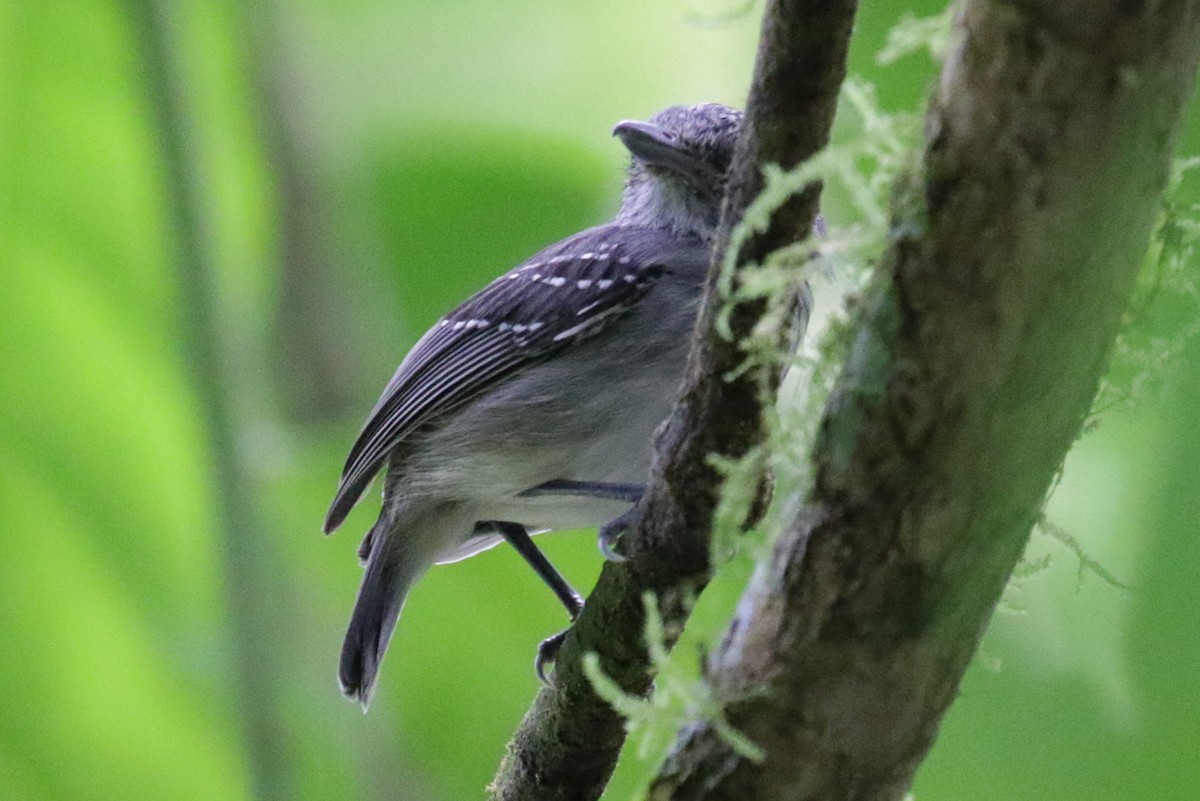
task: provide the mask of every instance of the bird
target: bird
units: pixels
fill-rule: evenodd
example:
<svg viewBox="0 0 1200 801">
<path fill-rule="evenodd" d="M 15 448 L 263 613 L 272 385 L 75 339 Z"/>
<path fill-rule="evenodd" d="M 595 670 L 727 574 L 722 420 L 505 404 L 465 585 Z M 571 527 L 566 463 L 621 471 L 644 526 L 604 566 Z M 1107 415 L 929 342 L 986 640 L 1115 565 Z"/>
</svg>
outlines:
<svg viewBox="0 0 1200 801">
<path fill-rule="evenodd" d="M 436 322 L 408 352 L 371 411 L 349 453 L 323 527 L 327 534 L 336 530 L 378 474 L 383 472 L 381 509 L 357 552 L 365 570 L 342 647 L 338 678 L 343 694 L 367 710 L 384 656 L 409 590 L 431 566 L 459 561 L 507 540 L 554 592 L 574 621 L 584 602 L 539 550 L 529 535 L 547 531 L 599 527 L 601 549 L 609 558 L 622 559 L 617 543 L 648 480 L 655 430 L 670 412 L 682 382 L 735 146 L 744 118 L 742 111 L 717 103 L 669 106 L 646 121 L 624 120 L 612 130 L 630 154 L 619 210 L 609 222 L 580 232 L 547 247 L 499 277 Z M 542 681 L 566 631 L 541 643 L 534 668 Z"/>
</svg>

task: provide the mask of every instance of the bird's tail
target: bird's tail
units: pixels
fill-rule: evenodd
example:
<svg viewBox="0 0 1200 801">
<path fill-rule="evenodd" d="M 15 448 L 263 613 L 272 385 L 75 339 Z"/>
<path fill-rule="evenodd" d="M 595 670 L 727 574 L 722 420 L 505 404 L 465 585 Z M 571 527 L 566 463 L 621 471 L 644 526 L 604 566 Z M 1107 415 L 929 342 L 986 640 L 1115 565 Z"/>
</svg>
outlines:
<svg viewBox="0 0 1200 801">
<path fill-rule="evenodd" d="M 371 537 L 375 544 L 367 558 L 366 570 L 357 597 L 342 649 L 339 670 L 339 680 L 342 692 L 350 699 L 357 702 L 366 710 L 370 702 L 378 669 L 393 633 L 408 590 L 428 565 L 412 564 L 412 560 L 381 546 L 384 532 L 373 531 Z M 375 528 L 386 524 L 386 516 L 382 516 Z"/>
</svg>

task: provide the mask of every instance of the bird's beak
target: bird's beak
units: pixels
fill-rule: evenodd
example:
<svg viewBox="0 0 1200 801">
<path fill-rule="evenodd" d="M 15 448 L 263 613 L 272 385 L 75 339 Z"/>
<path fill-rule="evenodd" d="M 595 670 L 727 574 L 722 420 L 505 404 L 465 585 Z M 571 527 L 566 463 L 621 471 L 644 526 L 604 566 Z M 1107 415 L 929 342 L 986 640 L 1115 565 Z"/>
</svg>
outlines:
<svg viewBox="0 0 1200 801">
<path fill-rule="evenodd" d="M 653 168 L 665 169 L 692 183 L 712 178 L 712 167 L 689 153 L 683 147 L 675 134 L 648 122 L 627 120 L 617 123 L 613 130 L 613 135 L 619 138 L 633 156 Z"/>
</svg>

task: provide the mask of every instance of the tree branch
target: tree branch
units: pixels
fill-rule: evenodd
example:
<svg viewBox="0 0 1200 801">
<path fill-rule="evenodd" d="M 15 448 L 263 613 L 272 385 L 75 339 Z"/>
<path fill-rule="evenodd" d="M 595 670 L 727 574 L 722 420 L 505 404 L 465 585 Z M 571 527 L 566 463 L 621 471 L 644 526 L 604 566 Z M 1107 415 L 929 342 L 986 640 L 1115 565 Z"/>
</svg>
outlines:
<svg viewBox="0 0 1200 801">
<path fill-rule="evenodd" d="M 327 188 L 319 169 L 319 144 L 312 120 L 320 116 L 312 111 L 301 71 L 287 40 L 292 11 L 277 0 L 265 0 L 242 7 L 240 30 L 247 55 L 248 76 L 255 95 L 256 122 L 274 193 L 276 242 L 276 290 L 272 321 L 271 363 L 284 410 L 291 420 L 308 423 L 337 419 L 352 408 L 361 381 L 361 359 L 356 358 L 360 338 L 349 321 L 354 320 L 342 271 L 335 268 L 338 257 L 330 238 L 331 211 Z"/>
<path fill-rule="evenodd" d="M 709 576 L 709 541 L 713 512 L 722 477 L 709 460 L 714 453 L 735 458 L 748 452 L 762 437 L 761 376 L 751 371 L 732 381 L 725 378 L 746 359 L 738 344 L 764 313 L 765 302 L 744 302 L 731 311 L 732 341 L 719 335 L 712 324 L 723 300 L 716 286 L 728 234 L 762 187 L 761 166 L 771 162 L 791 168 L 819 151 L 827 142 L 842 78 L 856 3 L 852 0 L 777 0 L 768 4 L 745 126 L 735 155 L 719 245 L 716 249 L 682 396 L 658 443 L 659 458 L 642 505 L 639 524 L 628 533 L 629 562 L 607 565 L 558 657 L 554 688 L 541 690 L 513 738 L 491 789 L 492 798 L 508 800 L 597 799 L 606 784 L 625 736 L 623 719 L 595 693 L 579 662 L 587 651 L 599 654 L 603 670 L 627 692 L 645 696 L 652 678 L 644 641 L 643 593 L 649 590 L 657 596 L 670 639 L 677 634 Z M 745 243 L 737 257 L 738 269 L 747 269 L 769 251 L 802 238 L 811 228 L 817 209 L 818 187 L 813 187 L 795 197 L 773 217 L 771 226 Z"/>
<path fill-rule="evenodd" d="M 710 679 L 731 723 L 766 751 L 757 765 L 736 754 L 709 725 L 683 732 L 651 792 L 653 799 L 894 799 L 902 797 L 930 746 L 1068 449 L 1078 435 L 1110 353 L 1151 229 L 1200 53 L 1200 3 L 1190 0 L 966 0 L 956 22 L 960 40 L 947 59 L 928 114 L 921 172 L 897 192 L 889 247 L 862 304 L 849 359 L 825 413 L 814 455 L 816 479 L 806 508 L 757 572 L 711 665 Z"/>
<path fill-rule="evenodd" d="M 204 175 L 200 169 L 184 68 L 177 48 L 176 5 L 166 0 L 128 0 L 126 5 L 137 48 L 147 107 L 152 117 L 161 172 L 164 215 L 171 236 L 178 287 L 180 349 L 193 383 L 196 405 L 208 439 L 218 528 L 216 535 L 223 564 L 233 651 L 233 677 L 254 798 L 264 801 L 294 798 L 291 742 L 281 718 L 279 692 L 273 678 L 279 671 L 274 655 L 284 651 L 277 645 L 284 627 L 272 612 L 286 604 L 271 603 L 289 591 L 280 578 L 253 492 L 253 474 L 239 450 L 229 357 L 220 340 L 224 328 L 218 306 L 217 265 L 212 246 L 212 220 L 205 214 Z"/>
</svg>

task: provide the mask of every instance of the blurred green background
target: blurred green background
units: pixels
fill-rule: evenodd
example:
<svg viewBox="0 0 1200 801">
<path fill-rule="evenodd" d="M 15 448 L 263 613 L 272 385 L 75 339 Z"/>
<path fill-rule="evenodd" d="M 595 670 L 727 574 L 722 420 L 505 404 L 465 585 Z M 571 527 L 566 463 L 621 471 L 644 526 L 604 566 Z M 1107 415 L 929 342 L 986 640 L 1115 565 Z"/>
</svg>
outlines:
<svg viewBox="0 0 1200 801">
<path fill-rule="evenodd" d="M 407 347 L 447 308 L 540 246 L 607 217 L 615 209 L 624 157 L 610 126 L 680 102 L 744 100 L 761 8 L 702 0 L 555 3 L 409 0 L 278 0 L 168 4 L 0 0 L 0 529 L 0 799 L 251 799 L 256 785 L 279 798 L 478 799 L 534 691 L 534 645 L 564 623 L 556 602 L 508 548 L 431 572 L 410 597 L 369 716 L 340 698 L 334 678 L 338 648 L 360 574 L 354 551 L 376 508 L 367 501 L 332 539 L 318 532 L 344 456 L 366 412 Z M 1168 366 L 1165 390 L 1141 399 L 1132 413 L 1112 414 L 1074 450 L 1050 514 L 1130 590 L 1077 574 L 1078 560 L 1060 543 L 1038 536 L 1032 556 L 1051 563 L 1011 589 L 915 788 L 918 799 L 1200 798 L 1200 556 L 1200 341 Z M 873 56 L 904 11 L 932 14 L 940 4 L 885 1 L 863 4 L 850 71 L 876 83 L 885 108 L 917 108 L 933 76 L 923 56 L 880 67 Z M 549 556 L 585 591 L 601 566 L 591 533 L 544 540 Z M 649 767 L 629 756 L 606 798 L 629 798 Z M 1191 112 L 1181 152 L 1200 153 L 1200 114 Z M 204 297 L 216 308 L 211 319 L 195 313 Z"/>
</svg>

